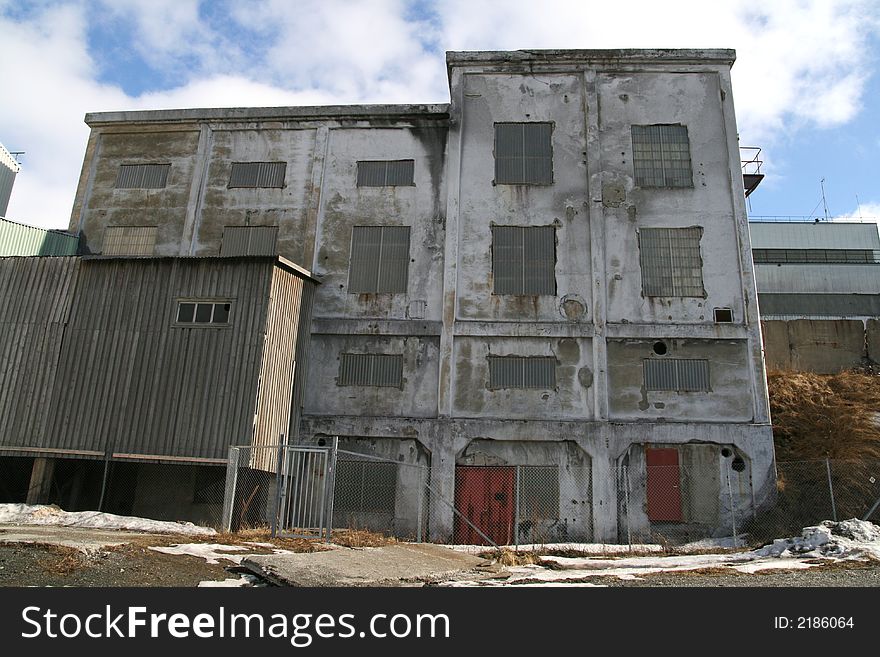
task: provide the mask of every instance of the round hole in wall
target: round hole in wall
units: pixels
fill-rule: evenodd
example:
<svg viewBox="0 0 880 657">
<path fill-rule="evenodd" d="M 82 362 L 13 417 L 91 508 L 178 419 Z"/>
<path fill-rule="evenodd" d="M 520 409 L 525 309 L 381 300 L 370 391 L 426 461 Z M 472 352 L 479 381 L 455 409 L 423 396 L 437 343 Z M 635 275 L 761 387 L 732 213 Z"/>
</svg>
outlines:
<svg viewBox="0 0 880 657">
<path fill-rule="evenodd" d="M 721 454 L 724 458 L 728 458 L 732 455 L 732 451 L 728 448 L 726 447 L 721 449 Z"/>
<path fill-rule="evenodd" d="M 318 441 L 318 445 L 322 447 L 325 446 L 326 446 L 326 441 L 324 438 L 320 438 Z"/>
<path fill-rule="evenodd" d="M 661 341 L 653 343 L 653 350 L 655 354 L 660 355 L 665 355 L 667 352 L 667 347 L 665 343 Z"/>
<path fill-rule="evenodd" d="M 731 463 L 731 467 L 734 471 L 739 472 L 744 471 L 746 466 L 744 461 L 741 457 L 737 456 Z"/>
</svg>

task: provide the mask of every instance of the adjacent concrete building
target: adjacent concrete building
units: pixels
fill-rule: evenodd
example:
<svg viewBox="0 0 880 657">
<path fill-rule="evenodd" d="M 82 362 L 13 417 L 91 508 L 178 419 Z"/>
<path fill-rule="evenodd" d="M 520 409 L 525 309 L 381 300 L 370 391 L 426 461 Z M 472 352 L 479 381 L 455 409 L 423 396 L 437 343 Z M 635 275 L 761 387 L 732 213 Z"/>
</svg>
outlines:
<svg viewBox="0 0 880 657">
<path fill-rule="evenodd" d="M 12 154 L 0 143 L 0 217 L 5 217 L 12 190 L 16 176 L 21 170 L 21 166 Z"/>
<path fill-rule="evenodd" d="M 527 539 L 538 523 L 542 540 L 581 539 L 611 541 L 682 528 L 728 532 L 732 513 L 750 513 L 773 492 L 774 468 L 757 303 L 730 81 L 733 50 L 588 50 L 447 53 L 451 103 L 434 105 L 205 109 L 88 114 L 90 136 L 70 224 L 87 252 L 108 256 L 199 257 L 280 255 L 315 273 L 324 283 L 316 288 L 300 435 L 306 443 L 337 436 L 348 449 L 430 468 L 430 536 L 448 541 L 459 527 L 445 500 L 453 500 L 495 540 Z M 545 504 L 515 510 L 508 495 L 516 466 L 517 486 L 531 486 Z M 419 485 L 402 476 L 383 502 L 392 517 Z"/>
<path fill-rule="evenodd" d="M 811 222 L 751 222 L 750 227 L 765 345 L 767 367 L 831 373 L 880 360 L 880 238 L 876 223 Z"/>
</svg>

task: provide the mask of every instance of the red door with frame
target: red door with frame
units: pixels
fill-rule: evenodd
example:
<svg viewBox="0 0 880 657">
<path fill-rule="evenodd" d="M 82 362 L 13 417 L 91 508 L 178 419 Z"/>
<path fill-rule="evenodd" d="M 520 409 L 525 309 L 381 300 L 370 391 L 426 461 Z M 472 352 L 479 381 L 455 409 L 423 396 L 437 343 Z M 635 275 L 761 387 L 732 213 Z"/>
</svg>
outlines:
<svg viewBox="0 0 880 657">
<path fill-rule="evenodd" d="M 681 482 L 678 450 L 674 448 L 646 448 L 647 480 L 647 512 L 649 520 L 653 522 L 682 522 L 681 490 L 680 486 Z"/>
<path fill-rule="evenodd" d="M 456 466 L 455 508 L 484 534 L 498 545 L 504 545 L 513 543 L 515 468 L 511 466 Z M 487 541 L 467 522 L 456 513 L 455 520 L 455 542 L 463 544 L 485 545 Z"/>
</svg>

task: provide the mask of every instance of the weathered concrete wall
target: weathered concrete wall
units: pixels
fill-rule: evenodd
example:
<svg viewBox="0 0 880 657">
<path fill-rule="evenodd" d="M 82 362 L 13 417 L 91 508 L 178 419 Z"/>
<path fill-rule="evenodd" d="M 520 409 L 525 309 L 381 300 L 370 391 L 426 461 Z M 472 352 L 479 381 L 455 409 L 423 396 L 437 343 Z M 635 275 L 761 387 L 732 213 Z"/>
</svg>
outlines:
<svg viewBox="0 0 880 657">
<path fill-rule="evenodd" d="M 436 417 L 437 401 L 436 389 L 438 353 L 438 340 L 430 337 L 396 336 L 315 335 L 311 337 L 312 351 L 309 361 L 308 385 L 305 391 L 304 405 L 309 414 L 322 415 L 389 416 L 408 417 Z M 371 386 L 341 386 L 337 383 L 340 355 L 344 353 L 403 354 L 403 383 L 400 388 Z"/>
<path fill-rule="evenodd" d="M 665 356 L 657 356 L 653 350 L 654 340 L 608 340 L 608 351 L 610 403 L 609 408 L 612 419 L 630 420 L 661 419 L 676 421 L 685 417 L 691 420 L 749 422 L 754 417 L 753 394 L 750 388 L 748 355 L 743 341 L 678 339 L 661 340 L 668 348 Z M 705 392 L 648 391 L 644 385 L 643 360 L 650 358 L 660 359 L 665 358 L 707 359 L 709 363 L 710 391 Z"/>
<path fill-rule="evenodd" d="M 768 368 L 789 369 L 822 373 L 834 373 L 864 364 L 866 359 L 880 356 L 880 341 L 877 330 L 877 320 L 868 320 L 867 326 L 862 320 L 767 320 L 763 322 L 765 358 Z"/>
<path fill-rule="evenodd" d="M 456 342 L 455 417 L 489 417 L 519 419 L 537 418 L 556 419 L 576 418 L 587 419 L 592 417 L 592 402 L 591 393 L 593 385 L 592 346 L 589 339 L 562 338 L 532 338 L 460 337 Z M 551 389 L 490 389 L 489 356 L 549 356 L 556 359 L 556 387 Z"/>
</svg>

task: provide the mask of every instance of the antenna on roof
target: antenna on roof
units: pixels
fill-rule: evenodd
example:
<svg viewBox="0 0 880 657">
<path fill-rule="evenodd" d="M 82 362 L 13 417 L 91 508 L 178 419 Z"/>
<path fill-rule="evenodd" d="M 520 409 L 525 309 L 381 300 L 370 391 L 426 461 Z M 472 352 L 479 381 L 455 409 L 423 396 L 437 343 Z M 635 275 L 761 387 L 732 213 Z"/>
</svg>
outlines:
<svg viewBox="0 0 880 657">
<path fill-rule="evenodd" d="M 825 221 L 829 221 L 829 213 L 825 194 L 824 185 L 824 177 L 820 180 L 820 184 L 822 195 L 822 200 L 824 211 L 824 215 Z"/>
<path fill-rule="evenodd" d="M 861 221 L 862 219 L 861 208 L 859 199 L 857 193 L 855 196 L 857 204 L 857 208 L 859 216 L 859 220 Z"/>
</svg>

